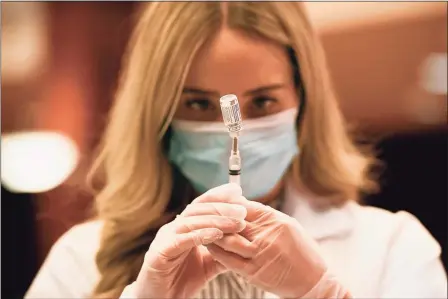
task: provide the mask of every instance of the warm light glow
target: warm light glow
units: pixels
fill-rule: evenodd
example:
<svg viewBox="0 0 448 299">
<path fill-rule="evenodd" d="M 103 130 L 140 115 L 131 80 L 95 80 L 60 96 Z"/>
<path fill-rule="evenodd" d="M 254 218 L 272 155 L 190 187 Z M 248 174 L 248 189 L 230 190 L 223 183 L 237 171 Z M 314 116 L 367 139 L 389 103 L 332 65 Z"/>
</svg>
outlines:
<svg viewBox="0 0 448 299">
<path fill-rule="evenodd" d="M 425 90 L 433 94 L 438 95 L 447 95 L 448 91 L 448 58 L 447 53 L 433 53 L 426 59 L 423 65 L 421 75 L 421 84 Z"/>
<path fill-rule="evenodd" d="M 13 192 L 35 193 L 42 192 L 52 189 L 64 182 L 74 170 L 78 162 L 79 156 L 78 150 L 76 145 L 70 138 L 55 132 L 26 132 L 22 133 L 8 134 L 2 136 L 1 145 L 1 178 L 3 186 Z"/>
<path fill-rule="evenodd" d="M 304 2 L 312 22 L 318 31 L 334 31 L 358 26 L 368 24 L 377 24 L 396 20 L 412 18 L 421 18 L 430 15 L 446 15 L 446 2 L 427 2 L 423 1 L 417 2 L 404 1 L 394 2 L 383 1 L 363 2 L 349 1 L 344 2 L 336 1 L 313 1 L 311 2 Z"/>
<path fill-rule="evenodd" d="M 2 24 L 1 37 L 2 41 L 1 46 L 1 61 L 2 83 L 19 82 L 25 81 L 40 74 L 45 66 L 45 61 L 47 57 L 48 37 L 48 4 L 43 2 L 1 2 L 1 11 Z"/>
</svg>

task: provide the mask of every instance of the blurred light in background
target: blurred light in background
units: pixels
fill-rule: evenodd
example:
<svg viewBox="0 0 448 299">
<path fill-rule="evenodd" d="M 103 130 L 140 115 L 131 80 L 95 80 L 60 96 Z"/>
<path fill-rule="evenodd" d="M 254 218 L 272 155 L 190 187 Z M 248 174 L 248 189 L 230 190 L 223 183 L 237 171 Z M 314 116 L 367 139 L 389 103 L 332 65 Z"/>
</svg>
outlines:
<svg viewBox="0 0 448 299">
<path fill-rule="evenodd" d="M 1 62 L 2 81 L 13 82 L 25 80 L 32 76 L 36 71 L 40 71 L 45 65 L 46 54 L 47 50 L 47 27 L 48 17 L 47 6 L 45 3 L 33 2 L 3 2 L 1 5 L 2 15 L 1 19 L 2 27 L 1 45 L 2 55 Z"/>
<path fill-rule="evenodd" d="M 423 88 L 430 93 L 437 95 L 446 95 L 448 88 L 448 60 L 447 53 L 434 53 L 429 56 L 425 61 L 423 65 L 421 76 L 421 83 Z"/>
<path fill-rule="evenodd" d="M 409 114 L 413 121 L 425 125 L 447 124 L 447 112 L 448 106 L 447 102 L 448 68 L 448 61 L 446 53 L 430 53 L 420 66 L 418 77 L 418 83 L 407 91 L 407 98 L 408 104 L 407 109 Z"/>
<path fill-rule="evenodd" d="M 79 160 L 79 154 L 77 146 L 70 138 L 55 132 L 23 132 L 17 133 L 6 134 L 2 136 L 1 145 L 1 178 L 3 186 L 12 192 L 21 193 L 34 193 L 43 192 L 54 188 L 65 181 L 75 169 Z"/>
<path fill-rule="evenodd" d="M 440 1 L 439 3 L 422 1 L 418 2 L 396 2 L 382 1 L 363 2 L 349 1 L 345 2 L 335 1 L 315 1 L 311 2 L 304 2 L 312 22 L 319 31 L 334 31 L 367 24 L 376 24 L 388 22 L 400 19 L 418 18 L 429 13 L 436 13 L 442 15 L 446 14 L 446 3 Z"/>
</svg>

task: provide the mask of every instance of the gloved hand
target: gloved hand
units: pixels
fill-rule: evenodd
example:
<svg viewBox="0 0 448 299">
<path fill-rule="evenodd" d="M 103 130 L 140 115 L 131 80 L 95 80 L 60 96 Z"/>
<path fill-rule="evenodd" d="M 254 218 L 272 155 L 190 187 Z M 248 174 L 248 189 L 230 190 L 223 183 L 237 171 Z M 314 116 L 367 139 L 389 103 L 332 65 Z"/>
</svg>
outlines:
<svg viewBox="0 0 448 299">
<path fill-rule="evenodd" d="M 300 298 L 308 298 L 325 299 L 330 298 L 347 299 L 351 299 L 352 297 L 349 291 L 343 287 L 333 275 L 327 271 L 319 281 L 308 293 Z"/>
<path fill-rule="evenodd" d="M 224 234 L 238 233 L 244 229 L 245 225 L 244 219 L 246 215 L 246 211 L 244 207 L 226 202 L 232 201 L 232 198 L 240 196 L 240 191 L 233 186 L 222 186 L 211 190 L 196 199 L 173 221 L 161 227 L 145 256 L 143 265 L 135 282 L 125 288 L 120 298 L 189 298 L 194 295 L 210 280 L 224 270 L 212 257 L 205 247 L 198 245 L 206 245 L 222 238 Z"/>
<path fill-rule="evenodd" d="M 231 198 L 229 202 L 242 205 L 247 208 L 246 227 L 240 234 L 227 235 L 206 247 L 216 260 L 226 268 L 243 276 L 252 284 L 283 298 L 301 298 L 305 296 L 311 298 L 348 298 L 349 294 L 341 286 L 327 271 L 327 267 L 319 252 L 318 246 L 313 239 L 309 237 L 299 223 L 293 218 L 259 202 L 249 201 L 242 196 Z"/>
</svg>

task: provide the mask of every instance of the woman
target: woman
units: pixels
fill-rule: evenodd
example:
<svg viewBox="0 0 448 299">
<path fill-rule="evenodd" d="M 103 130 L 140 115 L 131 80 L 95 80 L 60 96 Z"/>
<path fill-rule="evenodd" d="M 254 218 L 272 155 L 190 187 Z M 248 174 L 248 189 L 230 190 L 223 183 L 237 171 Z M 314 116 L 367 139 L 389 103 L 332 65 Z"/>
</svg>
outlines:
<svg viewBox="0 0 448 299">
<path fill-rule="evenodd" d="M 72 228 L 54 246 L 27 294 L 27 298 L 85 298 L 89 297 L 118 298 L 260 298 L 264 297 L 311 298 L 407 298 L 411 297 L 430 298 L 446 296 L 446 276 L 440 260 L 440 247 L 416 218 L 404 212 L 394 214 L 356 204 L 357 194 L 375 189 L 375 184 L 369 176 L 373 158 L 357 149 L 348 136 L 330 84 L 321 47 L 300 3 L 191 2 L 187 3 L 150 3 L 144 11 L 134 33 L 117 97 L 92 177 L 99 192 L 97 196 L 98 219 Z M 227 182 L 228 137 L 220 118 L 219 97 L 230 92 L 239 97 L 244 127 L 240 143 L 243 163 L 242 190 Z"/>
</svg>

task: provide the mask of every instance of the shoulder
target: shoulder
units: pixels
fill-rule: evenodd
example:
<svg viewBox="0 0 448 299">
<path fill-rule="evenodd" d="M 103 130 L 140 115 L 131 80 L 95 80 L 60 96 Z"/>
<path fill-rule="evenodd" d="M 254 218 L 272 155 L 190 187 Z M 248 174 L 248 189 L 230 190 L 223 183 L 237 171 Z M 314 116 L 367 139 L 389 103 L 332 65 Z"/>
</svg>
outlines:
<svg viewBox="0 0 448 299">
<path fill-rule="evenodd" d="M 399 246 L 403 243 L 405 245 L 417 245 L 418 243 L 420 250 L 424 248 L 430 250 L 435 254 L 439 254 L 441 249 L 439 244 L 422 223 L 411 213 L 404 211 L 392 212 L 379 208 L 368 206 L 361 206 L 356 204 L 353 209 L 355 212 L 355 229 L 364 230 L 370 230 L 374 231 L 376 236 L 389 237 L 391 246 Z"/>
<path fill-rule="evenodd" d="M 59 238 L 52 247 L 26 294 L 25 298 L 87 298 L 100 277 L 96 266 L 95 258 L 100 245 L 100 239 L 103 223 L 99 221 L 89 221 L 72 227 Z"/>
<path fill-rule="evenodd" d="M 351 204 L 351 208 L 355 215 L 357 224 L 363 225 L 368 227 L 371 226 L 375 226 L 376 229 L 384 229 L 390 231 L 390 230 L 401 229 L 404 227 L 409 225 L 414 226 L 418 226 L 424 230 L 424 228 L 420 221 L 413 215 L 411 213 L 404 211 L 393 212 L 380 208 L 369 206 L 365 206 L 354 203 Z"/>
<path fill-rule="evenodd" d="M 393 275 L 405 277 L 408 275 L 414 275 L 423 281 L 422 275 L 428 274 L 433 277 L 435 281 L 440 279 L 446 290 L 446 276 L 441 259 L 441 246 L 427 229 L 415 216 L 410 213 L 405 211 L 391 212 L 379 208 L 363 206 L 358 206 L 354 230 L 353 237 L 360 246 L 370 247 L 371 255 L 382 259 L 387 273 L 392 276 Z"/>
<path fill-rule="evenodd" d="M 96 264 L 95 262 L 96 254 L 100 247 L 101 232 L 103 226 L 103 222 L 96 220 L 94 220 L 75 225 L 67 231 L 55 242 L 47 256 L 46 260 L 61 258 L 61 256 L 74 260 L 77 264 L 85 266 L 89 269 L 93 269 Z"/>
<path fill-rule="evenodd" d="M 358 271 L 353 277 L 362 273 L 370 275 L 371 282 L 377 283 L 372 294 L 376 293 L 378 298 L 445 298 L 447 289 L 446 274 L 441 259 L 441 246 L 421 222 L 411 213 L 404 211 L 392 212 L 378 208 L 354 204 L 350 207 L 354 220 L 351 233 L 347 241 L 353 248 L 352 255 L 353 261 L 360 265 L 354 267 Z"/>
<path fill-rule="evenodd" d="M 62 235 L 56 242 L 54 246 L 58 247 L 73 248 L 76 252 L 81 253 L 95 253 L 99 249 L 101 233 L 104 222 L 97 220 L 90 221 L 75 225 Z"/>
<path fill-rule="evenodd" d="M 85 271 L 85 275 L 94 278 L 97 273 L 95 258 L 100 247 L 101 233 L 103 225 L 103 222 L 96 220 L 91 221 L 75 225 L 66 232 L 56 241 L 47 257 L 48 260 L 52 259 L 56 259 L 64 257 L 73 261 L 73 264 L 77 266 L 80 270 Z"/>
</svg>

